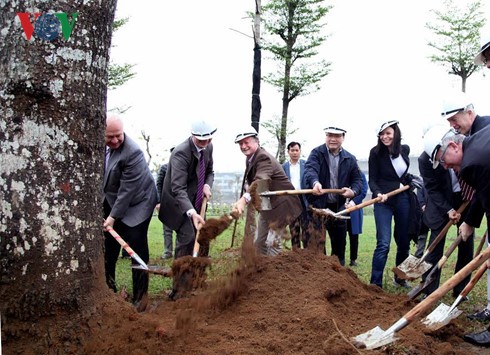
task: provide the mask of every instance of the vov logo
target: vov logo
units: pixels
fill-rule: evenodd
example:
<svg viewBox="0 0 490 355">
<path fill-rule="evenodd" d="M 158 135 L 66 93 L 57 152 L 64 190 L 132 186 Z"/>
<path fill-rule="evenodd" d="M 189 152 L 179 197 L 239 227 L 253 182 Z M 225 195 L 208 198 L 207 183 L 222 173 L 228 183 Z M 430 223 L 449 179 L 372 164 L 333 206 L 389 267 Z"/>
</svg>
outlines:
<svg viewBox="0 0 490 355">
<path fill-rule="evenodd" d="M 17 14 L 27 40 L 30 40 L 33 34 L 40 39 L 50 41 L 57 39 L 61 32 L 65 40 L 69 40 L 78 16 L 77 12 L 72 13 L 71 17 L 72 19 L 70 23 L 67 13 L 62 12 L 56 13 L 47 13 L 43 14 L 39 13 L 18 12 Z M 34 23 L 31 20 L 30 15 L 33 15 Z"/>
</svg>

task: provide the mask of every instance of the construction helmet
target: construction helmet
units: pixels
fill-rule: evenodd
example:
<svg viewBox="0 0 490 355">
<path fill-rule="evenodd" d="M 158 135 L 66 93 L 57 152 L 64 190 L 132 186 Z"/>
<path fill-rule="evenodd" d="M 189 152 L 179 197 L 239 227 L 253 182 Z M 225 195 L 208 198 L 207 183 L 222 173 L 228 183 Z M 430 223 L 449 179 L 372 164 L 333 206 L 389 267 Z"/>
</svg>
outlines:
<svg viewBox="0 0 490 355">
<path fill-rule="evenodd" d="M 453 136 L 456 134 L 455 130 L 444 125 L 436 125 L 427 130 L 423 138 L 424 144 L 424 150 L 429 156 L 432 162 L 434 169 L 438 167 L 439 161 L 435 158 L 442 144 L 442 140 L 447 137 Z"/>
<path fill-rule="evenodd" d="M 197 120 L 192 123 L 191 128 L 191 133 L 196 139 L 201 140 L 207 140 L 212 138 L 217 129 L 215 126 L 203 120 Z"/>
<path fill-rule="evenodd" d="M 395 120 L 390 120 L 388 121 L 383 121 L 379 126 L 377 130 L 377 134 L 378 136 L 380 135 L 382 131 L 391 126 L 395 125 L 399 123 L 399 121 Z"/>
<path fill-rule="evenodd" d="M 325 133 L 340 134 L 344 135 L 348 132 L 345 129 L 333 126 L 329 126 L 323 129 Z"/>
<path fill-rule="evenodd" d="M 447 95 L 443 100 L 441 114 L 442 119 L 448 119 L 455 115 L 459 112 L 462 111 L 469 106 L 473 104 L 471 102 L 468 98 L 465 93 L 458 91 L 459 92 L 454 92 Z"/>
<path fill-rule="evenodd" d="M 251 125 L 244 125 L 242 128 L 237 131 L 237 134 L 234 142 L 237 143 L 238 143 L 245 138 L 253 136 L 258 136 L 258 133 L 256 129 Z"/>
<path fill-rule="evenodd" d="M 481 39 L 481 48 L 479 52 L 477 54 L 474 59 L 474 63 L 477 65 L 482 65 L 486 64 L 486 59 L 483 55 L 483 51 L 484 53 L 490 46 L 490 36 L 488 36 L 486 37 Z"/>
</svg>

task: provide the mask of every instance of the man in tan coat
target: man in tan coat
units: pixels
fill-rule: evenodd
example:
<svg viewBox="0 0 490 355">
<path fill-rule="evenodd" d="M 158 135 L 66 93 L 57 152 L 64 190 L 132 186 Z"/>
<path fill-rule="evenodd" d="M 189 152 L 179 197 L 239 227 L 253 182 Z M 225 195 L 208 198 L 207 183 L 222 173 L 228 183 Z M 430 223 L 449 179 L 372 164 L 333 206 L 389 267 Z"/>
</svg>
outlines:
<svg viewBox="0 0 490 355">
<path fill-rule="evenodd" d="M 248 126 L 237 134 L 235 141 L 239 146 L 241 151 L 247 157 L 246 162 L 247 166 L 244 177 L 246 182 L 247 190 L 239 200 L 235 203 L 234 210 L 241 214 L 246 206 L 251 200 L 249 188 L 254 181 L 265 179 L 270 181 L 270 191 L 285 190 L 293 190 L 294 188 L 285 173 L 281 165 L 273 156 L 260 146 L 259 141 L 258 134 L 254 127 Z M 274 196 L 270 197 L 272 208 L 271 210 L 260 210 L 258 218 L 254 244 L 259 252 L 264 255 L 276 255 L 280 252 L 282 242 L 281 237 L 286 227 L 301 214 L 302 209 L 300 199 L 295 195 L 286 195 L 284 196 Z"/>
</svg>

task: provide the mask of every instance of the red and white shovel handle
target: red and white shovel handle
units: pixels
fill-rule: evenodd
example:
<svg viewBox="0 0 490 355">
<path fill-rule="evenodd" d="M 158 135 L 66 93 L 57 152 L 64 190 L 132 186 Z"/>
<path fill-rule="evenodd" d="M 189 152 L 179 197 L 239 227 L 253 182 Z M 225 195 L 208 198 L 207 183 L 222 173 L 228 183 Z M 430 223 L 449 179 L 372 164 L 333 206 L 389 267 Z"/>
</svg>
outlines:
<svg viewBox="0 0 490 355">
<path fill-rule="evenodd" d="M 109 232 L 128 253 L 132 258 L 138 262 L 141 266 L 143 268 L 146 270 L 150 269 L 147 265 L 139 256 L 121 237 L 112 227 L 108 226 L 107 226 L 105 231 Z"/>
</svg>

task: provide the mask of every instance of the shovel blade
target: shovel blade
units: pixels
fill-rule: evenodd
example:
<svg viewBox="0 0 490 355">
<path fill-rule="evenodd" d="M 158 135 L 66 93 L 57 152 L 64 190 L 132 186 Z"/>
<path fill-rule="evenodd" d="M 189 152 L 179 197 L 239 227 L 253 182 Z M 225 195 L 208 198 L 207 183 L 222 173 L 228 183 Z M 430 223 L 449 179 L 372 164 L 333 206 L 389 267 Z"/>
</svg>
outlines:
<svg viewBox="0 0 490 355">
<path fill-rule="evenodd" d="M 393 269 L 398 278 L 408 280 L 413 280 L 420 277 L 427 271 L 432 267 L 432 265 L 415 257 L 416 256 L 409 255 L 402 263 Z"/>
<path fill-rule="evenodd" d="M 457 308 L 453 308 L 451 311 L 451 307 L 443 303 L 442 303 L 420 322 L 424 323 L 430 330 L 436 330 L 448 324 L 452 320 L 458 317 L 462 312 L 462 311 Z"/>
<path fill-rule="evenodd" d="M 388 344 L 397 340 L 398 338 L 393 331 L 388 333 L 378 326 L 376 327 L 370 330 L 351 339 L 354 345 L 358 348 L 364 348 L 368 350 L 374 349 Z"/>
</svg>

